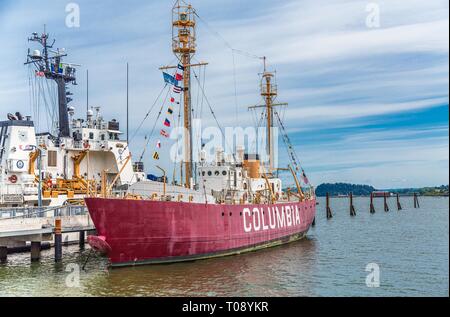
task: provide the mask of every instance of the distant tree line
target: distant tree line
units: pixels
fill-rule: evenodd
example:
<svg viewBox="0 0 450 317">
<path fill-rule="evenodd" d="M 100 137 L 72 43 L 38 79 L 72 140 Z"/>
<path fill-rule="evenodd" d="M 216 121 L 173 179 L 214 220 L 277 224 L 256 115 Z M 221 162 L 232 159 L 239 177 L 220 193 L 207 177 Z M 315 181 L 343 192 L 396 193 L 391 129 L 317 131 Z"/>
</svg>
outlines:
<svg viewBox="0 0 450 317">
<path fill-rule="evenodd" d="M 445 185 L 434 187 L 414 188 L 392 189 L 386 189 L 384 190 L 376 189 L 372 186 L 368 185 L 353 184 L 345 183 L 337 183 L 333 184 L 327 183 L 319 185 L 316 189 L 316 195 L 320 197 L 326 196 L 326 193 L 328 193 L 332 196 L 347 195 L 351 192 L 357 196 L 366 196 L 370 195 L 373 191 L 385 191 L 393 193 L 398 193 L 402 195 L 412 195 L 416 193 L 423 196 L 449 196 L 449 185 Z"/>
<path fill-rule="evenodd" d="M 394 189 L 390 190 L 391 192 L 405 195 L 409 195 L 415 193 L 417 193 L 423 196 L 448 196 L 449 194 L 449 185 L 442 185 L 440 186 L 434 187 L 412 188 L 398 189 Z"/>
<path fill-rule="evenodd" d="M 319 185 L 316 189 L 316 195 L 320 197 L 326 196 L 326 193 L 328 193 L 332 196 L 347 195 L 351 192 L 355 195 L 368 195 L 377 190 L 373 186 L 365 185 L 354 184 L 342 183 L 338 183 L 332 184 L 326 183 Z"/>
</svg>

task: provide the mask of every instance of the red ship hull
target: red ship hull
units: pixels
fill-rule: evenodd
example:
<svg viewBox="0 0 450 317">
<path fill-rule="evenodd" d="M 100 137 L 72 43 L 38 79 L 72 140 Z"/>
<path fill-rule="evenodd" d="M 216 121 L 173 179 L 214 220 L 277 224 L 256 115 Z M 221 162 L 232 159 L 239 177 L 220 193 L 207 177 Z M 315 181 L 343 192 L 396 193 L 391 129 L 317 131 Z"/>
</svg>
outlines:
<svg viewBox="0 0 450 317">
<path fill-rule="evenodd" d="M 305 236 L 315 217 L 315 200 L 267 205 L 232 205 L 204 204 L 142 200 L 87 198 L 86 203 L 98 233 L 105 241 L 105 250 L 113 266 L 122 266 L 157 263 L 168 263 L 201 259 L 243 253 L 299 240 Z"/>
</svg>

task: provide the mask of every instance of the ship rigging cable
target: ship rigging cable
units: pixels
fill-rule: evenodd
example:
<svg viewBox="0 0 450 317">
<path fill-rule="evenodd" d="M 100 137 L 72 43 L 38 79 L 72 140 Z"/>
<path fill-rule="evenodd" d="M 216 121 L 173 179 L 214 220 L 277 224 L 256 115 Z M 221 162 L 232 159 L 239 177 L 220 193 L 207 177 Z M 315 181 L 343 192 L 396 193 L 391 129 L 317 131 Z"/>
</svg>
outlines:
<svg viewBox="0 0 450 317">
<path fill-rule="evenodd" d="M 193 70 L 194 76 L 199 84 L 199 88 L 200 87 L 206 103 L 207 104 L 214 119 L 217 125 L 221 132 L 223 137 L 225 137 L 225 135 L 224 131 L 218 120 L 212 107 L 207 97 L 203 88 L 200 84 L 198 77 L 195 71 L 196 70 Z M 229 146 L 227 139 L 225 138 L 226 145 L 227 145 L 229 149 L 233 149 Z M 236 161 L 236 157 L 234 152 L 232 150 L 232 154 L 235 161 Z"/>
<path fill-rule="evenodd" d="M 198 18 L 206 27 L 210 32 L 223 42 L 226 47 L 238 54 L 244 56 L 251 58 L 257 59 L 261 59 L 262 57 L 256 55 L 245 51 L 240 49 L 236 49 L 231 46 L 220 33 L 216 31 L 203 19 L 199 16 L 196 10 L 194 10 L 194 13 Z"/>
<path fill-rule="evenodd" d="M 159 93 L 157 97 L 152 105 L 137 128 L 131 138 L 130 141 L 125 148 L 125 151 L 128 147 L 129 149 L 129 145 L 134 138 L 135 138 L 137 134 L 140 130 L 145 122 L 148 118 L 150 114 L 153 110 L 160 98 L 164 91 L 168 85 L 166 84 L 165 84 Z"/>
<path fill-rule="evenodd" d="M 299 163 L 300 161 L 298 156 L 292 144 L 288 135 L 285 127 L 281 120 L 281 119 L 277 111 L 274 112 L 274 113 L 277 120 L 282 133 L 282 138 L 286 146 L 288 153 L 289 160 L 290 160 L 294 167 L 296 172 L 301 171 L 302 175 L 303 177 L 305 173 L 303 169 Z"/>
<path fill-rule="evenodd" d="M 155 121 L 152 129 L 150 133 L 146 135 L 146 140 L 147 140 L 142 153 L 140 157 L 139 162 L 142 162 L 144 156 L 147 148 L 155 130 L 160 118 L 163 110 L 166 104 L 167 99 L 170 92 L 170 87 L 167 91 L 164 101 L 160 109 L 157 117 Z M 167 85 L 166 83 L 165 88 Z"/>
<path fill-rule="evenodd" d="M 57 91 L 56 86 L 50 83 L 42 77 L 37 75 L 30 65 L 28 68 L 29 84 L 30 111 L 33 115 L 37 131 L 41 131 L 41 120 L 42 114 L 41 109 L 43 106 L 45 110 L 44 119 L 46 124 L 47 132 L 53 133 L 58 128 L 57 123 Z"/>
<path fill-rule="evenodd" d="M 176 148 L 177 150 L 175 154 L 174 166 L 173 171 L 173 182 L 175 185 L 176 179 L 178 157 L 179 139 L 178 137 L 176 143 Z M 178 115 L 177 117 L 178 121 L 176 121 L 176 125 L 179 129 L 180 128 L 182 124 L 181 115 L 181 107 L 178 107 Z M 180 179 L 182 183 L 182 174 L 180 171 Z M 181 169 L 182 167 L 182 162 L 181 164 Z"/>
<path fill-rule="evenodd" d="M 238 120 L 238 100 L 237 93 L 238 95 L 237 88 L 237 82 L 236 67 L 235 54 L 243 56 L 254 59 L 262 59 L 264 58 L 240 49 L 235 49 L 219 32 L 214 29 L 203 19 L 199 15 L 195 9 L 194 11 L 195 15 L 216 38 L 223 42 L 226 47 L 231 51 L 232 57 L 233 73 L 234 91 L 235 113 L 235 119 Z"/>
</svg>

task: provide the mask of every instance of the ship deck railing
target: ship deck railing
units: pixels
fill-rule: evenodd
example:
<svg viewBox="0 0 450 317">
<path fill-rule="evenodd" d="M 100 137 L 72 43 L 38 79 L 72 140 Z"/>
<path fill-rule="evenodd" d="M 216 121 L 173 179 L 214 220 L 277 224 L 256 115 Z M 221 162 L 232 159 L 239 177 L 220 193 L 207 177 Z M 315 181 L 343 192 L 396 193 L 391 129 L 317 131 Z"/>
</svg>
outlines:
<svg viewBox="0 0 450 317">
<path fill-rule="evenodd" d="M 19 219 L 42 218 L 68 217 L 73 216 L 78 216 L 87 215 L 88 211 L 86 206 L 72 205 L 65 205 L 67 206 L 47 207 L 31 207 L 9 208 L 0 208 L 0 221 L 4 220 Z"/>
</svg>

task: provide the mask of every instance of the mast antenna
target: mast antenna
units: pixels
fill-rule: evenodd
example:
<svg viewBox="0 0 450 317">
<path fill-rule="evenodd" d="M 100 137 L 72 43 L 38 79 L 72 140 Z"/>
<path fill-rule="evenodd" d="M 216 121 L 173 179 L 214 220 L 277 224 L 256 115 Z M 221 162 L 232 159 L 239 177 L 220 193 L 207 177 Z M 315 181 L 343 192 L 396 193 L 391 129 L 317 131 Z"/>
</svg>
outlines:
<svg viewBox="0 0 450 317">
<path fill-rule="evenodd" d="M 37 42 L 42 48 L 42 53 L 40 50 L 28 51 L 26 65 L 34 65 L 36 69 L 36 75 L 56 82 L 58 90 L 58 108 L 59 112 L 58 129 L 58 139 L 70 136 L 69 116 L 68 111 L 68 104 L 73 100 L 69 97 L 71 93 L 67 91 L 67 84 L 77 85 L 76 80 L 76 70 L 75 66 L 79 66 L 79 65 L 63 63 L 63 58 L 67 56 L 64 49 L 52 50 L 55 42 L 54 39 L 51 45 L 48 44 L 49 36 L 46 32 L 46 27 L 44 24 L 44 33 L 40 35 L 38 33 L 34 32 L 28 40 L 30 42 Z"/>
</svg>

